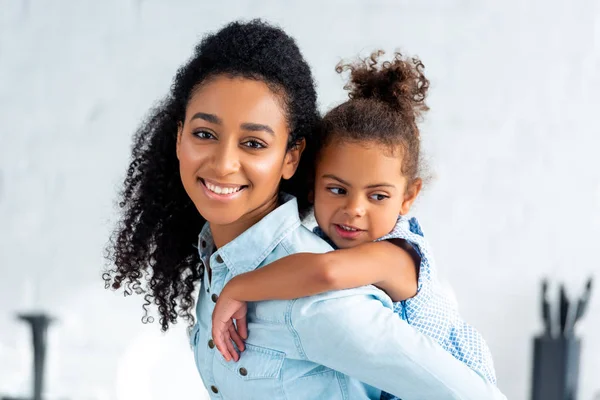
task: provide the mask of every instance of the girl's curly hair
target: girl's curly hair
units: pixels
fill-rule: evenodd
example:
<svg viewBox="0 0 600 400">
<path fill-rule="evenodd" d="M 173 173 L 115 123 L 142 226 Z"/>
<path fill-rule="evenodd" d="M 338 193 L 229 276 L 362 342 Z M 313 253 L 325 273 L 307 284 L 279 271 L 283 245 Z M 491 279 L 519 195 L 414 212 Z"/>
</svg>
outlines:
<svg viewBox="0 0 600 400">
<path fill-rule="evenodd" d="M 157 306 L 161 328 L 165 332 L 180 316 L 192 326 L 194 320 L 193 308 L 195 286 L 200 277 L 198 269 L 199 257 L 195 244 L 201 228 L 205 222 L 184 190 L 179 173 L 179 165 L 176 156 L 176 140 L 178 123 L 184 120 L 186 105 L 195 89 L 208 79 L 222 74 L 263 81 L 280 97 L 287 116 L 289 135 L 288 149 L 304 138 L 309 145 L 312 134 L 319 121 L 314 82 L 309 68 L 294 40 L 280 29 L 259 20 L 247 22 L 234 22 L 207 36 L 197 45 L 192 58 L 177 71 L 169 94 L 153 110 L 134 136 L 132 154 L 118 205 L 121 211 L 121 218 L 106 248 L 106 257 L 114 266 L 103 274 L 106 288 L 123 289 L 125 295 L 141 294 L 145 297 L 143 323 L 152 322 L 153 318 L 149 315 L 149 306 L 153 303 Z M 308 210 L 308 185 L 306 164 L 311 160 L 302 160 L 297 172 L 291 180 L 281 182 L 280 189 L 297 197 L 301 216 Z"/>
<path fill-rule="evenodd" d="M 394 149 L 401 144 L 403 158 L 402 173 L 410 179 L 417 178 L 420 155 L 420 135 L 417 123 L 422 114 L 428 110 L 425 100 L 429 87 L 429 82 L 423 73 L 424 64 L 417 58 L 406 58 L 397 52 L 391 61 L 378 61 L 384 52 L 380 50 L 371 54 L 368 58 L 347 64 L 338 64 L 335 70 L 339 73 L 350 71 L 350 78 L 344 89 L 349 91 L 349 100 L 337 106 L 327 113 L 323 118 L 322 131 L 315 146 L 319 150 L 334 140 L 373 141 L 381 143 Z"/>
</svg>

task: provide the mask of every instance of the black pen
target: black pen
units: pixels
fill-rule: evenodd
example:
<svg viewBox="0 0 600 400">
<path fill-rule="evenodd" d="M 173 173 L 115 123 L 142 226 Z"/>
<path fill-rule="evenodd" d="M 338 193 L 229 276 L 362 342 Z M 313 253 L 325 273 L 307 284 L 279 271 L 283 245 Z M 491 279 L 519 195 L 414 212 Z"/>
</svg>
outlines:
<svg viewBox="0 0 600 400">
<path fill-rule="evenodd" d="M 567 319 L 569 306 L 569 302 L 566 294 L 564 284 L 560 284 L 559 301 L 559 313 L 560 331 L 563 336 L 568 336 L 567 327 Z"/>
<path fill-rule="evenodd" d="M 545 334 L 548 338 L 552 336 L 552 326 L 551 321 L 550 306 L 547 297 L 547 293 L 548 283 L 545 278 L 542 282 L 542 294 L 541 298 L 542 302 L 542 315 L 544 326 Z"/>
<path fill-rule="evenodd" d="M 590 277 L 587 282 L 585 288 L 584 292 L 582 296 L 578 301 L 574 315 L 571 321 L 570 328 L 571 331 L 574 331 L 576 323 L 582 318 L 586 311 L 590 300 L 593 281 L 593 277 Z"/>
</svg>

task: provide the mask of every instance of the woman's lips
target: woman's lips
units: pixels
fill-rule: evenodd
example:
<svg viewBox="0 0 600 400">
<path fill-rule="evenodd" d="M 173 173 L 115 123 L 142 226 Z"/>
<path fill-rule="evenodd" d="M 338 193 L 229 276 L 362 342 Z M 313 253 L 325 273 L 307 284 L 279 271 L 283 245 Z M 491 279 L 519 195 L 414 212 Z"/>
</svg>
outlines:
<svg viewBox="0 0 600 400">
<path fill-rule="evenodd" d="M 214 200 L 225 201 L 231 200 L 239 197 L 242 192 L 247 188 L 247 185 L 239 185 L 225 184 L 201 178 L 199 178 L 202 187 L 207 197 Z"/>
</svg>

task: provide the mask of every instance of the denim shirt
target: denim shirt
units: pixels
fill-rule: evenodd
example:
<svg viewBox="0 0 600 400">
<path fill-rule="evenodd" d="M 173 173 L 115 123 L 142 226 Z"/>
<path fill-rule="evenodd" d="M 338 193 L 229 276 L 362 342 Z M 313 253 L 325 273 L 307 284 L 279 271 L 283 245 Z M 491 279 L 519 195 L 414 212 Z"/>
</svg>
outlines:
<svg viewBox="0 0 600 400">
<path fill-rule="evenodd" d="M 295 197 L 287 196 L 286 202 L 231 242 L 214 252 L 214 245 L 208 224 L 201 231 L 198 246 L 202 262 L 201 273 L 206 265 L 211 265 L 212 280 L 203 272 L 196 309 L 197 321 L 190 338 L 197 367 L 211 399 L 379 399 L 382 389 L 405 400 L 420 399 L 506 399 L 498 389 L 453 357 L 432 339 L 418 332 L 394 313 L 392 300 L 382 291 L 372 286 L 329 292 L 315 296 L 286 301 L 263 301 L 248 304 L 248 340 L 238 362 L 224 360 L 211 339 L 211 318 L 215 303 L 223 287 L 232 277 L 261 267 L 287 255 L 299 252 L 323 253 L 332 250 L 328 244 L 300 224 Z"/>
</svg>

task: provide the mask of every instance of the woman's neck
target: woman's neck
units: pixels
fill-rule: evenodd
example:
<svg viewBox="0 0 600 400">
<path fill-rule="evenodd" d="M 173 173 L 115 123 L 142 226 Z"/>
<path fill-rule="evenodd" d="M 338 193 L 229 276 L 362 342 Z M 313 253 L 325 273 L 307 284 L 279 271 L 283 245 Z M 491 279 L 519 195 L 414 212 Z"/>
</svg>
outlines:
<svg viewBox="0 0 600 400">
<path fill-rule="evenodd" d="M 270 199 L 258 208 L 251 211 L 243 216 L 235 222 L 225 225 L 217 225 L 209 222 L 211 231 L 216 248 L 220 248 L 232 241 L 259 221 L 279 206 L 279 197 L 277 193 L 275 196 Z"/>
</svg>

